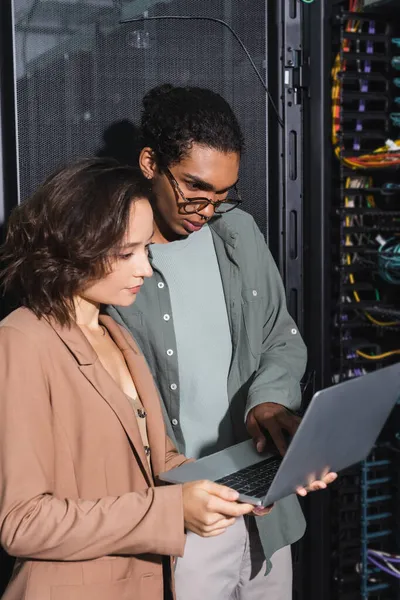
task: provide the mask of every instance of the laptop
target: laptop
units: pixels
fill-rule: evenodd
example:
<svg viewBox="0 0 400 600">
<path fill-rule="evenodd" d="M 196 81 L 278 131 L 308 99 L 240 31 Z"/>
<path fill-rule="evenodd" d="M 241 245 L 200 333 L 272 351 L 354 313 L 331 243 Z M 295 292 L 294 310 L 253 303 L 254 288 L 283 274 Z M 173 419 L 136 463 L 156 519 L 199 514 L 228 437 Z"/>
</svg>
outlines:
<svg viewBox="0 0 400 600">
<path fill-rule="evenodd" d="M 320 479 L 330 471 L 338 472 L 366 458 L 373 446 L 391 411 L 400 397 L 400 362 L 390 366 L 319 391 L 313 397 L 283 459 L 271 453 L 258 454 L 251 439 L 211 455 L 161 474 L 159 479 L 172 483 L 183 483 L 191 481 L 206 479 L 225 485 L 238 491 L 240 501 L 262 506 L 267 506 L 294 493 L 298 486 L 306 486 L 314 480 Z"/>
</svg>

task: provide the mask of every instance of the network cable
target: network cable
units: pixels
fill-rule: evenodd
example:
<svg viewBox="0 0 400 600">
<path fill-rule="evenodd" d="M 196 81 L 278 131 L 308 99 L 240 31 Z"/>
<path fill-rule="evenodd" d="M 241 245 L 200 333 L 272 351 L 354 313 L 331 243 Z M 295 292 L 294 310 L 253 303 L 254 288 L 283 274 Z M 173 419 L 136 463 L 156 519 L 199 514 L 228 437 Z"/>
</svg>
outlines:
<svg viewBox="0 0 400 600">
<path fill-rule="evenodd" d="M 341 76 L 347 69 L 347 61 L 341 57 L 350 51 L 350 41 L 344 37 L 341 50 L 336 56 L 332 70 L 332 139 L 335 154 L 342 163 L 352 169 L 370 169 L 396 166 L 400 166 L 400 139 L 394 141 L 388 140 L 385 145 L 374 150 L 373 152 L 358 156 L 347 157 L 343 156 L 343 149 L 340 143 L 339 138 L 341 122 L 341 108 L 340 103 L 342 87 L 342 81 Z M 360 31 L 361 25 L 360 20 L 349 20 L 346 25 L 346 31 L 353 33 Z M 355 13 L 361 11 L 362 7 L 359 0 L 350 0 L 349 5 L 349 11 Z M 370 71 L 370 61 L 364 60 L 364 72 Z M 372 54 L 373 50 L 372 42 L 368 42 L 367 47 L 367 52 Z M 392 113 L 392 120 L 398 122 L 398 113 Z M 358 73 L 362 69 L 358 64 Z"/>
<path fill-rule="evenodd" d="M 360 177 L 346 177 L 345 189 L 364 188 L 372 187 L 372 177 L 358 176 Z M 368 312 L 364 310 L 364 314 L 370 322 L 378 326 L 385 327 L 400 325 L 400 321 L 380 321 L 376 319 Z M 363 217 L 361 216 L 359 221 L 355 221 L 358 217 L 347 215 L 345 217 L 345 227 L 351 227 L 355 224 L 362 226 L 363 224 Z M 345 208 L 350 208 L 354 207 L 354 201 L 350 199 L 348 195 L 345 195 Z M 374 197 L 371 195 L 367 195 L 366 200 L 368 207 L 375 207 Z M 347 253 L 345 258 L 347 266 L 352 266 L 354 259 L 350 253 Z M 351 235 L 347 234 L 345 238 L 345 247 L 349 247 L 353 246 Z M 354 288 L 353 292 L 353 296 L 356 302 L 360 304 L 361 300 L 358 292 Z M 353 286 L 356 284 L 354 275 L 351 271 L 348 275 L 349 281 Z M 375 289 L 376 300 L 379 300 L 379 291 Z M 362 242 L 362 233 L 356 241 L 358 243 Z"/>
<path fill-rule="evenodd" d="M 250 53 L 241 38 L 231 26 L 224 20 L 212 17 L 200 16 L 178 15 L 160 15 L 156 16 L 144 16 L 120 20 L 120 24 L 126 24 L 134 22 L 161 20 L 204 21 L 217 23 L 228 29 L 243 50 L 257 77 L 264 89 L 268 97 L 268 99 L 275 113 L 278 122 L 281 127 L 284 128 L 284 123 L 280 115 L 277 107 L 267 86 Z"/>
<path fill-rule="evenodd" d="M 378 251 L 378 263 L 379 273 L 382 278 L 389 283 L 393 284 L 400 285 L 400 239 L 395 237 L 387 240 L 382 243 Z"/>
<path fill-rule="evenodd" d="M 376 361 L 385 359 L 393 356 L 397 354 L 400 354 L 400 349 L 396 349 L 391 351 L 385 352 L 378 355 L 370 355 L 363 352 L 359 350 L 356 350 L 356 354 L 361 357 L 372 361 Z"/>
<path fill-rule="evenodd" d="M 400 580 L 400 570 L 395 566 L 400 563 L 400 556 L 391 554 L 381 551 L 370 549 L 368 549 L 367 553 L 367 557 L 368 561 L 380 570 Z"/>
</svg>

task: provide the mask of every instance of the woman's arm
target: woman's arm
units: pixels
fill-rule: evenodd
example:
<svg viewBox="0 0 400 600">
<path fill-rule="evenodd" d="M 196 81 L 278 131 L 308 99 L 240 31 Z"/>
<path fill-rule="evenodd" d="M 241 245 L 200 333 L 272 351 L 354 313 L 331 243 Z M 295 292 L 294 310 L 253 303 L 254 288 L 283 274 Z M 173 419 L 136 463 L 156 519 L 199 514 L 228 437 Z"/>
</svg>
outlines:
<svg viewBox="0 0 400 600">
<path fill-rule="evenodd" d="M 166 435 L 166 451 L 165 470 L 168 471 L 182 465 L 187 462 L 192 462 L 195 460 L 191 458 L 190 459 L 179 453 L 170 438 Z"/>
<path fill-rule="evenodd" d="M 171 486 L 130 493 L 117 497 L 105 497 L 95 500 L 57 498 L 53 496 L 54 461 L 53 418 L 49 385 L 40 359 L 38 347 L 19 330 L 4 325 L 0 330 L 0 541 L 6 551 L 13 555 L 48 560 L 85 560 L 112 554 L 134 554 L 153 553 L 169 555 L 182 555 L 185 543 L 182 492 L 181 486 Z"/>
</svg>

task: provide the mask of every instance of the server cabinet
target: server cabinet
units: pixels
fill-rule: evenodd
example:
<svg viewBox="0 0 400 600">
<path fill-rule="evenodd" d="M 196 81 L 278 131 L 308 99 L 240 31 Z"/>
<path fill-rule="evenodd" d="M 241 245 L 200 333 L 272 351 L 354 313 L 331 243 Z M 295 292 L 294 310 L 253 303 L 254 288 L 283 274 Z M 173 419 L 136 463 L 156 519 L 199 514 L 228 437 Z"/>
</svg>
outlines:
<svg viewBox="0 0 400 600">
<path fill-rule="evenodd" d="M 303 21 L 304 42 L 310 62 L 309 95 L 305 117 L 304 142 L 304 171 L 306 195 L 304 210 L 306 247 L 304 272 L 307 303 L 305 314 L 305 333 L 318 387 L 331 385 L 398 360 L 399 302 L 395 279 L 388 271 L 387 248 L 394 245 L 399 232 L 398 124 L 396 118 L 398 99 L 397 75 L 399 22 L 396 2 L 362 2 L 356 1 L 312 2 Z M 398 553 L 399 530 L 398 509 L 398 409 L 396 407 L 368 460 L 345 473 L 324 498 L 312 497 L 308 505 L 310 560 L 305 566 L 307 598 L 341 600 L 365 599 L 394 600 L 399 597 L 398 578 L 382 559 L 382 552 Z"/>
</svg>

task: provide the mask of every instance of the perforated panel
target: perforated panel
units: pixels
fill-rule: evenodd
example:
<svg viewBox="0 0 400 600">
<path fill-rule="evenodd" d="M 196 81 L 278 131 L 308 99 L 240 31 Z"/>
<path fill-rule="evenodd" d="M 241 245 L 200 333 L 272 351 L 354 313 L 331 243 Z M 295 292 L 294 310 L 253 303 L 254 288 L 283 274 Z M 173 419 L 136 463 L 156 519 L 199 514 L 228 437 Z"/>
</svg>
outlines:
<svg viewBox="0 0 400 600">
<path fill-rule="evenodd" d="M 247 210 L 254 215 L 262 230 L 266 232 L 266 139 L 265 94 L 243 51 L 227 29 L 216 23 L 193 21 L 156 21 L 119 26 L 120 18 L 139 16 L 147 11 L 148 15 L 200 15 L 224 19 L 236 30 L 248 48 L 257 66 L 264 75 L 265 43 L 265 0 L 180 0 L 158 3 L 153 0 L 20 0 L 15 1 L 18 129 L 20 180 L 20 199 L 26 198 L 53 168 L 72 159 L 91 155 L 104 147 L 106 134 L 106 153 L 116 152 L 123 158 L 134 154 L 135 125 L 138 121 L 142 96 L 154 85 L 165 82 L 208 87 L 222 94 L 232 105 L 244 130 L 247 149 L 242 166 L 240 186 Z"/>
</svg>

